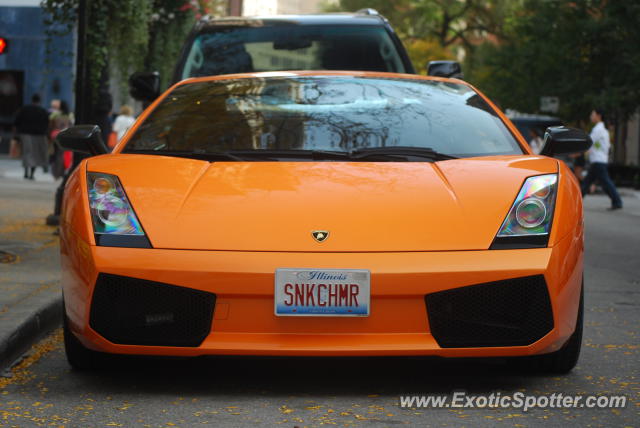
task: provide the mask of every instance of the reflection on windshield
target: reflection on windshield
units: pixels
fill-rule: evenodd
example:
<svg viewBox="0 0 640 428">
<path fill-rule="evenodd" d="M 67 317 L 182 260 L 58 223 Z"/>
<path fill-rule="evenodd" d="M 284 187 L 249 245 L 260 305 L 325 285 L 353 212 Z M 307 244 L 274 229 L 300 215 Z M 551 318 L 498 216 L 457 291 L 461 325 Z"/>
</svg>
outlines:
<svg viewBox="0 0 640 428">
<path fill-rule="evenodd" d="M 335 77 L 273 77 L 192 83 L 180 86 L 167 96 L 138 129 L 126 147 L 126 152 L 155 150 L 206 153 L 240 150 L 316 150 L 349 151 L 366 148 L 399 146 L 428 147 L 442 153 L 458 156 L 521 154 L 522 150 L 492 109 L 467 85 L 420 80 Z"/>
</svg>

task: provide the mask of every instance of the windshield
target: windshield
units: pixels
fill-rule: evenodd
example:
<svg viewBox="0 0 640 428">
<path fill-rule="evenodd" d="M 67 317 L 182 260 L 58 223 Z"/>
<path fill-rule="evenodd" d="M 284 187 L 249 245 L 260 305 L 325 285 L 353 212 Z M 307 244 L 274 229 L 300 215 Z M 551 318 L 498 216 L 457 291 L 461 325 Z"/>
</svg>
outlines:
<svg viewBox="0 0 640 428">
<path fill-rule="evenodd" d="M 168 94 L 138 128 L 123 150 L 127 153 L 156 151 L 194 153 L 220 153 L 234 151 L 284 150 L 315 150 L 347 152 L 383 147 L 386 152 L 395 147 L 426 148 L 451 156 L 460 157 L 524 153 L 497 115 L 483 99 L 467 85 L 430 80 L 323 76 L 265 77 L 198 82 L 181 85 Z"/>
<path fill-rule="evenodd" d="M 187 56 L 180 78 L 249 72 L 295 70 L 357 70 L 370 71 L 407 72 L 393 42 L 384 27 L 376 26 L 298 26 L 283 25 L 266 27 L 229 27 L 217 29 L 213 32 L 202 34 L 196 37 Z"/>
</svg>

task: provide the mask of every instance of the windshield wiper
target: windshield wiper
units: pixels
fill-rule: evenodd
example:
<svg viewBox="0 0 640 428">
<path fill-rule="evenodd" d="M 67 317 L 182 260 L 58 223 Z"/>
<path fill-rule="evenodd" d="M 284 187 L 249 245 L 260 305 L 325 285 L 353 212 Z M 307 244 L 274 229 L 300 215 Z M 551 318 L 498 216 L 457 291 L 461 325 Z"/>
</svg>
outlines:
<svg viewBox="0 0 640 428">
<path fill-rule="evenodd" d="M 264 161 L 277 161 L 288 158 L 309 158 L 313 160 L 329 160 L 362 161 L 371 158 L 375 158 L 390 161 L 405 160 L 409 157 L 427 158 L 436 161 L 440 160 L 457 159 L 456 156 L 440 153 L 430 148 L 407 146 L 391 146 L 387 147 L 375 147 L 358 149 L 350 151 L 313 150 L 293 149 L 271 149 L 237 150 L 216 152 L 194 151 L 146 150 L 137 150 L 125 152 L 133 154 L 149 154 L 182 157 L 209 161 L 224 160 L 243 162 L 258 158 Z"/>
<path fill-rule="evenodd" d="M 376 147 L 357 149 L 350 152 L 350 157 L 354 159 L 361 159 L 378 156 L 387 157 L 408 157 L 412 156 L 416 157 L 427 158 L 434 160 L 441 160 L 458 159 L 458 157 L 436 151 L 431 148 L 408 146 L 389 146 L 385 147 Z"/>
<path fill-rule="evenodd" d="M 242 157 L 234 155 L 233 153 L 227 152 L 213 152 L 191 151 L 181 151 L 159 150 L 135 150 L 124 152 L 130 154 L 149 154 L 165 156 L 183 157 L 186 158 L 211 161 L 216 160 L 246 161 Z"/>
<path fill-rule="evenodd" d="M 456 156 L 440 153 L 430 148 L 407 146 L 393 146 L 391 147 L 381 147 L 365 148 L 348 151 L 314 150 L 293 149 L 277 150 L 262 149 L 241 151 L 233 151 L 233 153 L 245 157 L 264 157 L 266 156 L 278 158 L 297 157 L 307 157 L 313 160 L 334 160 L 357 161 L 364 160 L 370 158 L 378 158 L 387 161 L 394 161 L 400 158 L 404 160 L 408 157 L 415 157 L 426 158 L 434 160 L 440 160 L 457 159 Z"/>
<path fill-rule="evenodd" d="M 148 154 L 181 157 L 212 161 L 216 160 L 247 161 L 255 160 L 257 158 L 264 161 L 277 161 L 288 158 L 310 158 L 314 160 L 331 159 L 350 160 L 350 155 L 348 152 L 336 151 L 301 150 L 296 149 L 257 149 L 253 150 L 236 150 L 220 152 L 190 151 L 148 150 L 137 150 L 127 151 L 124 153 L 137 154 Z"/>
<path fill-rule="evenodd" d="M 300 149 L 258 149 L 254 150 L 242 150 L 234 151 L 231 153 L 246 157 L 276 158 L 272 160 L 277 160 L 277 158 L 297 158 L 310 158 L 314 160 L 335 159 L 346 160 L 350 160 L 350 153 L 341 151 L 308 150 Z"/>
</svg>

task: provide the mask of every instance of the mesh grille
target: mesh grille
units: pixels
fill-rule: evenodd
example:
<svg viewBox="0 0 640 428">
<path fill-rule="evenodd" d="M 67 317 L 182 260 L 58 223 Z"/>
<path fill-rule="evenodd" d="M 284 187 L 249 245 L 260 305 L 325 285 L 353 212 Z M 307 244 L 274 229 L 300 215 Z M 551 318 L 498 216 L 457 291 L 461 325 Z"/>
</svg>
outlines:
<svg viewBox="0 0 640 428">
<path fill-rule="evenodd" d="M 553 327 L 553 315 L 546 283 L 542 274 L 463 287 L 430 294 L 425 297 L 431 332 L 442 348 L 461 347 L 522 346 L 531 344 L 546 335 Z"/>
<path fill-rule="evenodd" d="M 212 318 L 216 298 L 215 294 L 162 283 L 108 274 L 100 274 L 96 283 L 91 307 L 90 326 L 109 341 L 118 344 L 195 347 L 200 345 L 211 330 Z"/>
</svg>

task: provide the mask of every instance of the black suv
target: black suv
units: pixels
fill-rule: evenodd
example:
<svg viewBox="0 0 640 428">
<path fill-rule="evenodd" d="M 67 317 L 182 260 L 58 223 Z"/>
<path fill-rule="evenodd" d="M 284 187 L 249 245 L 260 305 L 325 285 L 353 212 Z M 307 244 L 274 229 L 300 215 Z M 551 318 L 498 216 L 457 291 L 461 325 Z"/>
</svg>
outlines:
<svg viewBox="0 0 640 428">
<path fill-rule="evenodd" d="M 192 77 L 238 73 L 292 70 L 351 70 L 408 73 L 415 72 L 407 53 L 388 21 L 372 9 L 367 9 L 351 14 L 331 14 L 254 17 L 203 18 L 196 25 L 186 40 L 170 83 Z M 132 95 L 136 98 L 150 101 L 160 93 L 158 73 L 137 73 L 130 79 Z"/>
<path fill-rule="evenodd" d="M 512 122 L 520 132 L 525 139 L 525 140 L 530 141 L 532 137 L 531 134 L 531 130 L 535 130 L 540 137 L 544 137 L 545 132 L 548 127 L 563 126 L 563 122 L 559 119 L 555 117 L 540 115 L 515 113 L 507 112 L 507 115 Z"/>
</svg>

